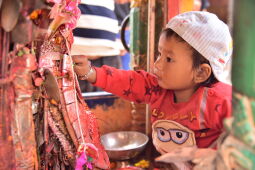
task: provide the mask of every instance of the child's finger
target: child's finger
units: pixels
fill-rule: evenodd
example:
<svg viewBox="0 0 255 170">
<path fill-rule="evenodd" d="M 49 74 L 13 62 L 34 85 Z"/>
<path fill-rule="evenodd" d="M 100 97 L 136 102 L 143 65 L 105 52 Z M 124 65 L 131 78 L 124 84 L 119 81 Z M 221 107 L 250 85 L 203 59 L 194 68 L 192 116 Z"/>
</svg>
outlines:
<svg viewBox="0 0 255 170">
<path fill-rule="evenodd" d="M 79 76 L 81 76 L 87 73 L 85 71 L 84 68 L 84 67 L 77 65 L 75 65 L 74 68 L 75 73 Z"/>
</svg>

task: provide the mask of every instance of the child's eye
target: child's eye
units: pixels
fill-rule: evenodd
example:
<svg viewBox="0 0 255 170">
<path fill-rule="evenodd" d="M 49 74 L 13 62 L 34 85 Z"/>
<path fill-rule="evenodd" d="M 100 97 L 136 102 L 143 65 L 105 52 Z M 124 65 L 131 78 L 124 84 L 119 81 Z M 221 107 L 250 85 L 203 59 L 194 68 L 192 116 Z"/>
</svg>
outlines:
<svg viewBox="0 0 255 170">
<path fill-rule="evenodd" d="M 168 57 L 166 57 L 166 61 L 169 62 L 173 61 L 172 60 L 172 58 Z"/>
</svg>

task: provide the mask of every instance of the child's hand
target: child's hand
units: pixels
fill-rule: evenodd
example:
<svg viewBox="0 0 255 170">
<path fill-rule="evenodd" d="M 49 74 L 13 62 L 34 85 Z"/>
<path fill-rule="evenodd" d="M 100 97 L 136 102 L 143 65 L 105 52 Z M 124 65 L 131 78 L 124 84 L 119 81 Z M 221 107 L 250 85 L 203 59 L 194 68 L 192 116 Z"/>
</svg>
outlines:
<svg viewBox="0 0 255 170">
<path fill-rule="evenodd" d="M 72 57 L 74 65 L 74 70 L 78 77 L 79 76 L 83 76 L 87 74 L 89 72 L 90 68 L 90 63 L 87 58 L 86 56 L 82 55 L 73 55 Z"/>
<path fill-rule="evenodd" d="M 88 80 L 90 82 L 94 82 L 95 80 L 95 75 L 96 77 L 94 69 L 92 68 L 90 62 L 87 57 L 88 56 L 80 55 L 73 55 L 72 57 L 74 64 L 74 70 L 77 75 L 79 79 L 84 80 Z"/>
</svg>

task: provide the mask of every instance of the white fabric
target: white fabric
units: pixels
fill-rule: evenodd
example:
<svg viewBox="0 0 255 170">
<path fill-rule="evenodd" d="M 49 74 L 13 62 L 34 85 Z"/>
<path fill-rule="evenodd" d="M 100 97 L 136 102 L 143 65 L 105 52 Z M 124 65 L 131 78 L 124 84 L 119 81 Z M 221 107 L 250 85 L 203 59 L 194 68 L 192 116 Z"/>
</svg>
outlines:
<svg viewBox="0 0 255 170">
<path fill-rule="evenodd" d="M 117 25 L 118 25 L 118 21 L 116 19 L 112 19 L 107 17 L 92 15 L 81 15 L 79 19 L 79 21 L 77 25 L 78 28 L 86 28 L 102 30 L 111 32 L 116 33 L 120 32 L 119 31 Z M 103 23 L 108 23 L 106 24 L 101 24 Z"/>
<path fill-rule="evenodd" d="M 74 42 L 75 42 L 72 46 L 72 47 L 71 51 L 72 55 L 77 55 L 84 54 L 90 56 L 112 56 L 119 55 L 121 47 L 121 44 L 116 41 L 116 42 L 104 39 L 85 38 L 81 37 L 74 37 Z"/>
<path fill-rule="evenodd" d="M 232 39 L 229 30 L 228 26 L 223 22 L 219 20 L 217 16 L 211 13 L 207 12 L 195 11 L 191 11 L 178 15 L 171 19 L 166 26 L 174 31 L 188 43 L 208 60 L 209 60 L 213 72 L 216 78 L 220 81 L 231 85 L 231 73 Z"/>
<path fill-rule="evenodd" d="M 111 10 L 114 10 L 114 0 L 81 0 L 81 4 L 83 4 L 92 5 L 105 7 Z"/>
<path fill-rule="evenodd" d="M 89 29 L 94 30 L 96 36 L 97 35 L 101 35 L 101 37 L 94 38 L 82 36 L 79 36 L 74 34 L 74 42 L 72 46 L 71 53 L 73 55 L 81 54 L 91 56 L 116 56 L 120 54 L 120 50 L 123 49 L 122 44 L 121 44 L 116 40 L 113 40 L 109 38 L 105 38 L 104 36 L 100 34 L 100 31 L 106 31 L 102 33 L 105 35 L 108 32 L 115 34 L 116 34 L 116 38 L 117 40 L 117 34 L 119 31 L 117 18 L 113 17 L 108 17 L 100 15 L 87 14 L 85 10 L 85 13 L 81 14 L 77 24 L 77 28 L 87 30 L 85 29 Z M 81 0 L 81 4 L 87 5 L 89 7 L 93 6 L 104 7 L 108 9 L 112 12 L 113 16 L 115 16 L 114 11 L 114 0 Z M 95 11 L 95 14 L 99 12 L 103 13 L 105 11 Z"/>
</svg>

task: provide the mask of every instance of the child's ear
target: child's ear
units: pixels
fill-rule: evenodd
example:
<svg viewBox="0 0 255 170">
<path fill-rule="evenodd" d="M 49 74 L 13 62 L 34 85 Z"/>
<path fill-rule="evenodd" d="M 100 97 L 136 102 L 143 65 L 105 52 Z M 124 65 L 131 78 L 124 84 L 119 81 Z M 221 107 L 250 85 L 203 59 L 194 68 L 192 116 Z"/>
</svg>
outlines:
<svg viewBox="0 0 255 170">
<path fill-rule="evenodd" d="M 205 63 L 203 64 L 201 64 L 197 70 L 196 68 L 196 71 L 194 79 L 195 83 L 201 83 L 207 80 L 210 76 L 212 72 L 211 66 L 209 64 Z"/>
</svg>

